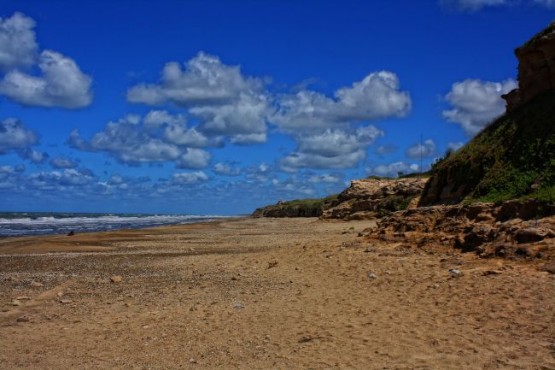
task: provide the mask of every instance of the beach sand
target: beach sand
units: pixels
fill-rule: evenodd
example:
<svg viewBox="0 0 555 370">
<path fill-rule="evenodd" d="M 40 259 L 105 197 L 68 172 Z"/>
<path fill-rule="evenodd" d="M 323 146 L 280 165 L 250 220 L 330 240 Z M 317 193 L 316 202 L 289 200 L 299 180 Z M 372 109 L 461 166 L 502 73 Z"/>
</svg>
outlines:
<svg viewBox="0 0 555 370">
<path fill-rule="evenodd" d="M 148 369 L 187 368 L 262 368 L 449 369 L 555 369 L 555 277 L 523 261 L 481 258 L 449 249 L 426 251 L 394 244 L 374 246 L 357 235 L 374 221 L 331 222 L 314 219 L 251 219 L 247 218 L 173 227 L 75 235 L 0 239 L 0 369 L 28 368 L 125 368 Z M 460 270 L 460 276 L 453 277 L 450 269 Z"/>
</svg>

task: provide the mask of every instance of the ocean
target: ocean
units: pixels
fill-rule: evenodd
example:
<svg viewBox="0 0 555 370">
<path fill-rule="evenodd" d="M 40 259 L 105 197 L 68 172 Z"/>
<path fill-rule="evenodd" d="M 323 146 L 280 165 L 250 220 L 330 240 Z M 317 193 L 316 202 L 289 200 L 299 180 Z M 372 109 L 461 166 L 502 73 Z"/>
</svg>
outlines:
<svg viewBox="0 0 555 370">
<path fill-rule="evenodd" d="M 90 213 L 55 213 L 33 212 L 0 212 L 0 237 L 15 236 L 61 234 L 76 233 L 125 229 L 134 229 L 165 225 L 186 224 L 225 218 L 227 216 L 203 215 L 159 215 L 137 214 L 112 214 Z"/>
</svg>

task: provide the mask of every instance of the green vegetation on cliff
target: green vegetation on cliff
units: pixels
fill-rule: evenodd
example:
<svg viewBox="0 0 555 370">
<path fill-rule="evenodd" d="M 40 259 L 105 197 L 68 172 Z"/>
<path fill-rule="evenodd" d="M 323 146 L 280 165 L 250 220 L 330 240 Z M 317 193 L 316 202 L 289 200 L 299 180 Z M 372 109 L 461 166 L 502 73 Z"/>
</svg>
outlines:
<svg viewBox="0 0 555 370">
<path fill-rule="evenodd" d="M 303 199 L 287 201 L 281 201 L 276 204 L 256 209 L 252 215 L 254 217 L 318 217 L 322 215 L 323 211 L 334 206 L 337 200 L 337 195 L 332 195 L 327 197 L 319 199 Z"/>
<path fill-rule="evenodd" d="M 440 161 L 433 168 L 430 180 L 427 184 L 420 202 L 421 206 L 439 203 L 457 203 L 463 200 L 470 201 L 486 201 L 495 202 L 519 198 L 534 198 L 549 202 L 555 201 L 555 89 L 538 96 L 528 103 L 500 117 L 478 135 L 464 147 Z"/>
</svg>

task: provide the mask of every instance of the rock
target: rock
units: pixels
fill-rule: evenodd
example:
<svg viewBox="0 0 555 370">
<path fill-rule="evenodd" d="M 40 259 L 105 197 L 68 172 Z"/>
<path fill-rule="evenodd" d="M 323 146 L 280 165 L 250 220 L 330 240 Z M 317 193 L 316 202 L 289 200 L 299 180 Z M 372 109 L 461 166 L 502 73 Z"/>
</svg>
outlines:
<svg viewBox="0 0 555 370">
<path fill-rule="evenodd" d="M 122 276 L 116 275 L 110 277 L 110 281 L 113 283 L 120 283 L 122 280 Z"/>
<path fill-rule="evenodd" d="M 483 271 L 482 274 L 484 276 L 497 275 L 501 273 L 502 272 L 500 272 L 496 270 L 485 270 L 487 271 Z"/>
<path fill-rule="evenodd" d="M 377 179 L 373 178 L 357 180 L 352 181 L 350 187 L 338 195 L 337 204 L 323 211 L 321 218 L 328 219 L 340 219 L 355 220 L 370 219 L 382 216 L 388 213 L 403 209 L 407 209 L 421 193 L 427 180 L 426 178 Z"/>
<path fill-rule="evenodd" d="M 528 243 L 540 241 L 549 235 L 548 231 L 544 229 L 531 227 L 529 228 L 521 229 L 517 231 L 515 237 L 518 243 Z"/>
<path fill-rule="evenodd" d="M 244 304 L 240 303 L 235 303 L 233 307 L 233 308 L 238 309 L 243 309 L 245 308 Z"/>
<path fill-rule="evenodd" d="M 31 281 L 30 284 L 31 287 L 43 287 L 43 284 L 39 282 L 35 281 Z"/>
<path fill-rule="evenodd" d="M 23 303 L 16 299 L 13 299 L 11 303 L 12 306 L 21 306 L 22 304 Z"/>
<path fill-rule="evenodd" d="M 29 322 L 30 320 L 31 319 L 27 316 L 21 316 L 16 319 L 16 322 Z"/>
<path fill-rule="evenodd" d="M 25 296 L 19 296 L 15 298 L 17 299 L 15 300 L 20 300 L 18 301 L 25 300 L 31 300 L 31 297 Z"/>
<path fill-rule="evenodd" d="M 551 274 L 555 274 L 555 262 L 549 262 L 551 263 L 547 263 L 541 267 L 541 270 L 547 272 Z"/>
<path fill-rule="evenodd" d="M 62 299 L 58 301 L 62 304 L 68 304 L 72 303 L 72 300 L 68 299 Z"/>
<path fill-rule="evenodd" d="M 460 270 L 456 269 L 451 269 L 449 270 L 449 274 L 450 274 L 452 278 L 457 278 L 461 276 L 462 276 L 462 272 Z"/>
<path fill-rule="evenodd" d="M 298 343 L 306 343 L 314 340 L 316 338 L 310 335 L 307 335 L 302 337 L 298 340 Z"/>
<path fill-rule="evenodd" d="M 529 248 L 525 247 L 518 247 L 515 252 L 515 254 L 524 257 L 529 257 L 533 256 L 533 254 L 531 250 Z"/>
<path fill-rule="evenodd" d="M 373 280 L 378 278 L 378 277 L 375 273 L 371 272 L 369 272 L 367 273 L 367 277 L 369 280 Z"/>
<path fill-rule="evenodd" d="M 533 37 L 526 43 L 514 51 L 519 61 L 518 72 L 518 76 L 519 88 L 511 91 L 507 94 L 502 96 L 506 101 L 507 111 L 511 111 L 533 99 L 535 97 L 545 91 L 555 89 L 555 21 L 545 29 Z"/>
<path fill-rule="evenodd" d="M 270 269 L 276 267 L 278 265 L 278 261 L 277 261 L 273 260 L 275 261 L 271 261 L 268 263 L 268 267 L 266 268 Z"/>
</svg>

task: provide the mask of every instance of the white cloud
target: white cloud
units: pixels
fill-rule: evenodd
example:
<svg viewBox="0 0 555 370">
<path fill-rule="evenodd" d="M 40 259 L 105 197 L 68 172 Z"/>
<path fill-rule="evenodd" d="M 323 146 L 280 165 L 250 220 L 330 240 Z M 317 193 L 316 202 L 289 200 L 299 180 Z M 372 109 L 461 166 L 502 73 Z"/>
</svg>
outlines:
<svg viewBox="0 0 555 370">
<path fill-rule="evenodd" d="M 172 115 L 168 112 L 164 110 L 150 110 L 144 118 L 144 123 L 145 127 L 150 128 L 157 128 L 162 125 L 166 124 L 174 126 L 182 126 L 186 124 L 186 118 L 180 114 L 176 115 Z"/>
<path fill-rule="evenodd" d="M 211 156 L 207 151 L 200 149 L 192 148 L 188 148 L 184 154 L 180 158 L 177 163 L 178 168 L 193 169 L 198 169 L 203 168 L 208 166 Z"/>
<path fill-rule="evenodd" d="M 175 145 L 166 142 L 156 137 L 149 136 L 142 126 L 135 123 L 133 116 L 123 118 L 118 121 L 108 123 L 105 130 L 97 133 L 87 142 L 81 138 L 77 130 L 75 130 L 71 133 L 69 141 L 70 146 L 81 150 L 92 151 L 103 151 L 109 153 L 124 163 L 135 163 L 148 162 L 169 161 L 178 159 L 181 154 L 181 150 Z"/>
<path fill-rule="evenodd" d="M 90 89 L 92 80 L 80 70 L 76 63 L 71 59 L 53 51 L 46 50 L 41 53 L 38 66 L 42 73 L 39 77 L 30 75 L 17 70 L 10 70 L 0 82 L 0 93 L 15 101 L 24 105 L 49 107 L 80 108 L 89 105 L 92 100 L 92 94 Z"/>
<path fill-rule="evenodd" d="M 81 186 L 92 183 L 95 178 L 90 171 L 79 171 L 75 169 L 66 169 L 62 171 L 42 172 L 31 174 L 28 179 L 34 188 L 49 189 L 55 189 L 59 186 Z"/>
<path fill-rule="evenodd" d="M 124 163 L 132 164 L 174 161 L 179 168 L 203 168 L 209 164 L 210 154 L 206 151 L 198 148 L 218 144 L 217 140 L 209 139 L 195 129 L 186 127 L 185 119 L 179 115 L 172 115 L 165 111 L 151 111 L 143 118 L 137 115 L 128 115 L 117 121 L 109 122 L 103 131 L 98 132 L 88 141 L 82 138 L 76 129 L 70 135 L 69 142 L 70 146 L 81 150 L 95 152 L 106 152 Z"/>
<path fill-rule="evenodd" d="M 142 103 L 152 105 L 164 103 L 170 101 L 182 106 L 205 106 L 226 104 L 235 101 L 240 94 L 260 90 L 262 86 L 261 80 L 242 76 L 239 66 L 229 66 L 222 63 L 218 57 L 200 52 L 196 56 L 187 62 L 184 69 L 176 62 L 167 63 L 163 69 L 160 84 L 139 84 L 129 89 L 127 95 L 129 101 L 135 103 Z"/>
<path fill-rule="evenodd" d="M 34 30 L 35 24 L 34 20 L 20 13 L 15 13 L 10 17 L 4 19 L 0 18 L 0 71 L 8 71 L 17 68 L 22 68 L 29 67 L 34 64 L 38 48 Z"/>
<path fill-rule="evenodd" d="M 36 164 L 41 164 L 45 162 L 48 158 L 49 157 L 47 153 L 42 152 L 29 148 L 27 148 L 22 150 L 18 151 L 19 156 Z"/>
<path fill-rule="evenodd" d="M 409 147 L 406 151 L 406 155 L 411 158 L 420 158 L 420 156 L 425 157 L 429 157 L 433 156 L 436 152 L 436 146 L 432 139 L 428 139 L 421 144 L 419 143 L 413 146 Z"/>
<path fill-rule="evenodd" d="M 500 97 L 517 87 L 517 83 L 511 79 L 501 82 L 491 82 L 472 79 L 466 80 L 453 84 L 451 91 L 447 94 L 445 98 L 451 105 L 452 109 L 443 111 L 443 117 L 449 121 L 460 124 L 466 134 L 472 136 L 480 131 L 495 118 L 504 113 L 505 109 L 505 101 Z"/>
<path fill-rule="evenodd" d="M 54 157 L 49 161 L 50 165 L 56 169 L 69 169 L 76 168 L 78 164 L 78 163 L 73 160 L 69 158 L 63 157 Z"/>
<path fill-rule="evenodd" d="M 184 124 L 176 123 L 169 123 L 164 130 L 164 136 L 165 140 L 173 144 L 199 148 L 211 146 L 219 146 L 223 143 L 220 137 L 210 138 L 203 133 L 197 130 L 195 127 L 191 128 L 187 128 Z"/>
<path fill-rule="evenodd" d="M 390 143 L 390 144 L 383 145 L 378 147 L 376 150 L 377 153 L 383 155 L 392 153 L 396 151 L 397 149 L 398 148 L 394 145 Z"/>
<path fill-rule="evenodd" d="M 234 168 L 229 164 L 220 162 L 215 164 L 213 169 L 216 174 L 227 176 L 236 176 L 240 175 L 241 171 L 239 168 Z"/>
<path fill-rule="evenodd" d="M 187 185 L 201 183 L 209 180 L 209 177 L 202 171 L 198 171 L 194 172 L 182 173 L 177 173 L 173 175 L 172 179 L 175 184 L 183 185 Z"/>
<path fill-rule="evenodd" d="M 378 137 L 383 136 L 383 132 L 373 126 L 369 126 L 359 128 L 355 130 L 327 130 L 322 133 L 298 137 L 298 146 L 296 151 L 283 158 L 280 163 L 282 168 L 287 171 L 292 171 L 299 168 L 347 168 L 356 166 L 358 162 L 365 158 L 366 153 L 365 149 L 375 141 Z"/>
<path fill-rule="evenodd" d="M 365 158 L 365 154 L 363 150 L 358 150 L 355 152 L 341 154 L 333 157 L 329 157 L 317 154 L 310 154 L 298 152 L 294 152 L 283 158 L 280 162 L 281 167 L 283 170 L 288 172 L 295 171 L 300 168 L 348 168 L 356 166 L 359 162 Z"/>
<path fill-rule="evenodd" d="M 254 133 L 252 134 L 241 134 L 235 135 L 231 137 L 230 142 L 233 144 L 242 145 L 246 145 L 257 144 L 266 142 L 267 138 L 267 134 L 265 133 Z"/>
<path fill-rule="evenodd" d="M 308 182 L 317 184 L 324 183 L 337 183 L 341 181 L 341 176 L 339 175 L 324 174 L 322 175 L 313 175 L 308 178 Z"/>
<path fill-rule="evenodd" d="M 387 177 L 396 177 L 400 173 L 406 174 L 420 171 L 419 170 L 419 166 L 416 164 L 410 164 L 399 161 L 401 162 L 396 162 L 385 165 L 379 165 L 375 167 L 366 170 L 369 174 Z"/>
<path fill-rule="evenodd" d="M 511 2 L 507 0 L 439 0 L 443 5 L 452 6 L 460 10 L 469 11 L 476 11 L 485 7 L 494 6 L 509 5 Z"/>
<path fill-rule="evenodd" d="M 297 133 L 301 131 L 318 131 L 345 126 L 352 122 L 379 119 L 394 116 L 400 117 L 406 115 L 411 110 L 411 100 L 408 93 L 399 90 L 400 84 L 397 76 L 393 72 L 382 71 L 369 74 L 361 81 L 353 83 L 351 87 L 340 88 L 336 91 L 334 100 L 320 93 L 308 90 L 304 90 L 292 95 L 283 95 L 278 102 L 279 108 L 276 114 L 271 118 L 283 131 Z"/>
<path fill-rule="evenodd" d="M 23 172 L 12 166 L 5 165 L 0 167 L 0 189 L 5 191 L 17 187 L 19 182 L 18 180 L 20 172 Z"/>
<path fill-rule="evenodd" d="M 167 63 L 162 72 L 162 76 L 158 84 L 140 84 L 132 87 L 128 90 L 127 97 L 129 102 L 153 105 L 171 102 L 177 105 L 186 107 L 189 113 L 201 122 L 200 131 L 212 135 L 226 135 L 231 137 L 232 142 L 246 144 L 263 142 L 266 138 L 266 118 L 272 111 L 270 98 L 261 79 L 243 76 L 238 66 L 229 66 L 224 64 L 215 56 L 200 52 L 185 64 L 184 69 L 180 64 L 173 62 Z"/>
<path fill-rule="evenodd" d="M 27 149 L 38 142 L 37 135 L 33 132 L 25 127 L 21 121 L 12 118 L 8 118 L 1 122 L 0 123 L 0 154 L 5 154 L 13 150 L 22 150 Z"/>
</svg>

